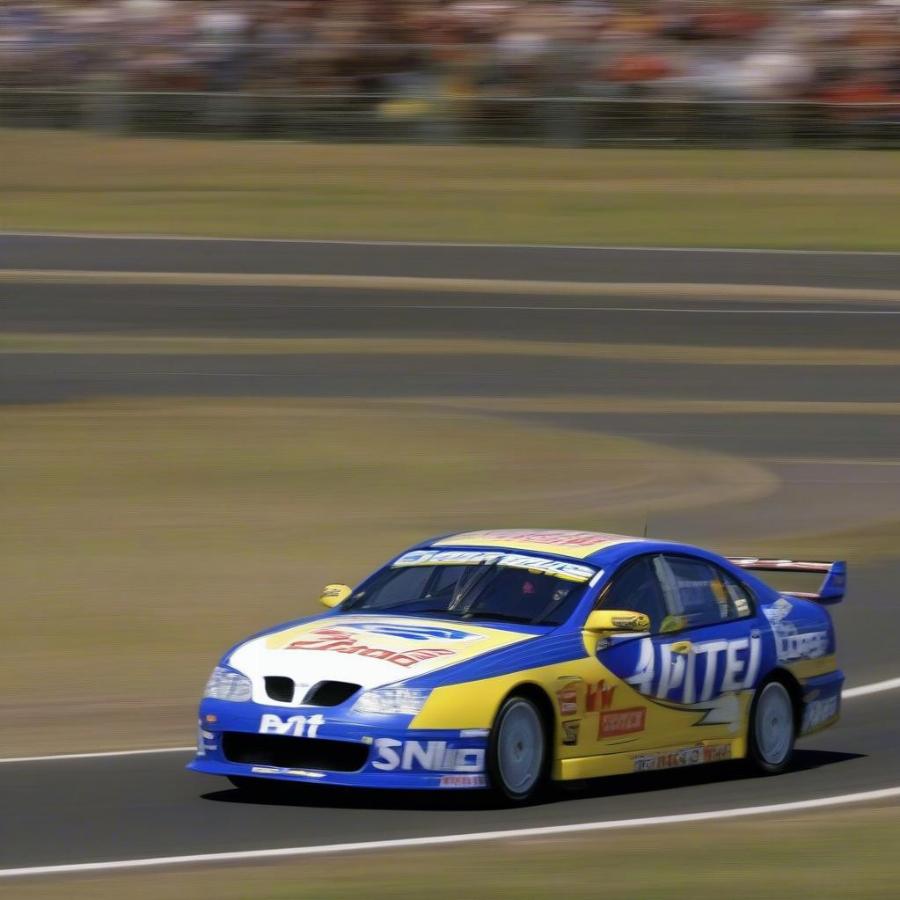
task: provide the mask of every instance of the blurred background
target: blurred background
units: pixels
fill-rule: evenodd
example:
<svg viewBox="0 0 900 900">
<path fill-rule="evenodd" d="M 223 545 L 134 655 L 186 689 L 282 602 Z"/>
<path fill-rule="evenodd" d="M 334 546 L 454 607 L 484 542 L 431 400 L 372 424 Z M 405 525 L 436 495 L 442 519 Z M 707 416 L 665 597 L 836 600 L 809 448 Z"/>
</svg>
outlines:
<svg viewBox="0 0 900 900">
<path fill-rule="evenodd" d="M 900 4 L 895 0 L 796 0 L 734 2 L 710 0 L 219 0 L 6 0 L 0 8 L 0 122 L 7 125 L 84 126 L 125 133 L 237 134 L 340 140 L 483 141 L 588 146 L 735 142 L 782 146 L 856 145 L 893 146 L 898 141 L 900 72 Z"/>
</svg>

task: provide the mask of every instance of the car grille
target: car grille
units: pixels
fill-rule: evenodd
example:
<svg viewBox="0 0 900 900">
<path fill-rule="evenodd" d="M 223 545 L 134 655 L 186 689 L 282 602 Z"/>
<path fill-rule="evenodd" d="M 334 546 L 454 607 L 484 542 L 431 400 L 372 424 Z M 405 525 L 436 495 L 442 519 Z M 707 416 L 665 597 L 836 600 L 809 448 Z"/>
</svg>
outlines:
<svg viewBox="0 0 900 900">
<path fill-rule="evenodd" d="M 353 772 L 362 769 L 366 762 L 370 749 L 368 745 L 350 742 L 322 739 L 233 732 L 225 732 L 222 736 L 222 746 L 225 757 L 232 762 L 259 765 L 267 765 L 286 768 L 305 768 L 341 772 Z"/>
<path fill-rule="evenodd" d="M 291 703 L 295 701 L 299 704 L 329 707 L 337 706 L 349 699 L 360 690 L 361 685 L 339 681 L 321 681 L 311 687 L 302 698 L 295 697 L 296 685 L 292 678 L 285 676 L 269 675 L 264 677 L 264 683 L 267 696 L 274 701 L 282 703 Z M 301 685 L 301 690 L 306 686 Z"/>
<path fill-rule="evenodd" d="M 320 706 L 337 706 L 349 699 L 360 689 L 361 685 L 336 681 L 322 681 L 312 687 L 304 699 L 304 704 Z"/>
<path fill-rule="evenodd" d="M 291 678 L 282 676 L 266 676 L 264 680 L 266 692 L 270 699 L 280 702 L 290 703 L 293 699 L 295 687 L 294 682 Z"/>
</svg>

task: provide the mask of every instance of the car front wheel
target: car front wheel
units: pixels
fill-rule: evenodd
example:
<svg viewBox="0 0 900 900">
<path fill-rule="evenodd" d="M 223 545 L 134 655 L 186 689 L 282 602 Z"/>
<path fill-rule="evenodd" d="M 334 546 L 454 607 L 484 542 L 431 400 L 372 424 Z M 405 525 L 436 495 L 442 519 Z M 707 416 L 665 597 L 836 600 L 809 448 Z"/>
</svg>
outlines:
<svg viewBox="0 0 900 900">
<path fill-rule="evenodd" d="M 523 802 L 535 796 L 543 785 L 547 769 L 548 757 L 545 727 L 541 714 L 535 704 L 525 697 L 516 695 L 507 699 L 501 707 L 492 729 L 489 756 L 489 772 L 492 785 L 505 799 L 518 803 Z"/>
</svg>

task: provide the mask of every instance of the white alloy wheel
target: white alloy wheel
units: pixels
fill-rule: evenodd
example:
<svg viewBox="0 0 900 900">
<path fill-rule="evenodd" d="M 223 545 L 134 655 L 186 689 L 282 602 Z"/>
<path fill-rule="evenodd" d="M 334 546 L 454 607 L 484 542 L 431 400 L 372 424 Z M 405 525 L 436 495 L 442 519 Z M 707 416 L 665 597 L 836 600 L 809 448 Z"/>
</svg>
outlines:
<svg viewBox="0 0 900 900">
<path fill-rule="evenodd" d="M 751 755 L 755 763 L 765 771 L 773 773 L 782 771 L 789 763 L 793 750 L 795 738 L 795 723 L 793 703 L 786 687 L 780 681 L 770 681 L 764 685 L 754 704 L 754 710 L 751 722 Z"/>
<path fill-rule="evenodd" d="M 495 786 L 509 799 L 519 801 L 529 798 L 540 785 L 545 771 L 546 743 L 544 726 L 539 711 L 531 701 L 524 697 L 514 696 L 503 705 L 496 720 L 491 757 L 492 778 Z"/>
</svg>

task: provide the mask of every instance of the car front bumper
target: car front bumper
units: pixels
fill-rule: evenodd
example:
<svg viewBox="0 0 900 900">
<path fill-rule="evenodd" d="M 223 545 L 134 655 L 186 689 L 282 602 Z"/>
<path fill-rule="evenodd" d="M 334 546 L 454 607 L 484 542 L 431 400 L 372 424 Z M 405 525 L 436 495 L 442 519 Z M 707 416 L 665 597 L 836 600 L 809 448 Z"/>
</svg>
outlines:
<svg viewBox="0 0 900 900">
<path fill-rule="evenodd" d="M 485 768 L 488 734 L 487 730 L 409 730 L 410 716 L 351 716 L 345 711 L 306 707 L 265 706 L 251 702 L 236 703 L 206 699 L 199 710 L 197 755 L 186 767 L 193 771 L 214 775 L 252 777 L 301 783 L 391 789 L 437 790 L 487 788 L 488 784 Z"/>
</svg>

